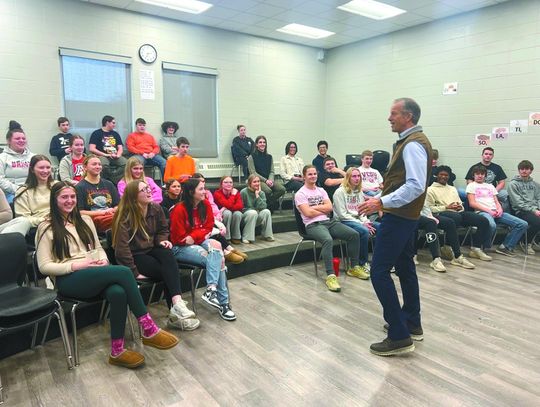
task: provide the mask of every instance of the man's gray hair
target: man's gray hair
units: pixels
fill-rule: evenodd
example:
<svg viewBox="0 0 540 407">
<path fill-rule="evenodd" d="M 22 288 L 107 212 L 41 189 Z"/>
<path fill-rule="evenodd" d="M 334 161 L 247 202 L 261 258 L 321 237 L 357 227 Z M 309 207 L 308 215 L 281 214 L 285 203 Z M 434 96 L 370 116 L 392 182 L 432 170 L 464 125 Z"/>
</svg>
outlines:
<svg viewBox="0 0 540 407">
<path fill-rule="evenodd" d="M 410 98 L 399 98 L 394 101 L 394 103 L 404 102 L 403 103 L 403 110 L 412 114 L 412 121 L 415 125 L 417 124 L 419 120 L 421 115 L 421 111 L 420 107 L 417 103 L 417 102 Z"/>
</svg>

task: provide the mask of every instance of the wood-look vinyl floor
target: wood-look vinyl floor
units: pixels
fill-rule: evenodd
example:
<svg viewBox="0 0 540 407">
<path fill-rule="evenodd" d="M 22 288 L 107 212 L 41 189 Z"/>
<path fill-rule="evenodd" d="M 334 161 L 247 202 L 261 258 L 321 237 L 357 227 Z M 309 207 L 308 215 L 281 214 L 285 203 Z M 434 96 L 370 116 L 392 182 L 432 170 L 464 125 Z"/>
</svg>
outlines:
<svg viewBox="0 0 540 407">
<path fill-rule="evenodd" d="M 171 352 L 145 348 L 146 365 L 134 371 L 111 366 L 106 363 L 109 348 L 108 325 L 96 325 L 82 330 L 80 337 L 81 365 L 70 372 L 66 368 L 60 339 L 34 351 L 27 351 L 1 361 L 0 373 L 5 386 L 6 406 L 339 406 L 540 406 L 540 255 L 512 258 L 496 255 L 493 263 L 475 261 L 477 269 L 467 270 L 448 265 L 448 273 L 437 273 L 428 268 L 429 253 L 421 250 L 419 272 L 425 341 L 416 343 L 416 352 L 399 357 L 382 358 L 369 353 L 369 344 L 384 338 L 382 312 L 370 282 L 341 276 L 342 293 L 327 291 L 322 276 L 315 280 L 311 263 L 253 274 L 230 281 L 231 299 L 239 320 L 233 322 L 222 321 L 215 311 L 200 306 L 201 328 L 192 332 L 179 332 L 182 342 Z M 151 312 L 161 324 L 165 322 L 166 310 L 163 303 L 150 306 Z"/>
</svg>

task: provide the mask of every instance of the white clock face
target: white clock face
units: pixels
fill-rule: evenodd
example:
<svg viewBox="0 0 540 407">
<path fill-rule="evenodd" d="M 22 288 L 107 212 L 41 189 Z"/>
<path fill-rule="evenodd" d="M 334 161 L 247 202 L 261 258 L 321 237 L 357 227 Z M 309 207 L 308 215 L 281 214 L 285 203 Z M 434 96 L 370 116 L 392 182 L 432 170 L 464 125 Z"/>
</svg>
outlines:
<svg viewBox="0 0 540 407">
<path fill-rule="evenodd" d="M 142 61 L 146 62 L 147 63 L 152 63 L 156 61 L 157 57 L 157 52 L 155 48 L 151 45 L 149 44 L 145 44 L 140 47 L 139 51 L 139 55 Z"/>
</svg>

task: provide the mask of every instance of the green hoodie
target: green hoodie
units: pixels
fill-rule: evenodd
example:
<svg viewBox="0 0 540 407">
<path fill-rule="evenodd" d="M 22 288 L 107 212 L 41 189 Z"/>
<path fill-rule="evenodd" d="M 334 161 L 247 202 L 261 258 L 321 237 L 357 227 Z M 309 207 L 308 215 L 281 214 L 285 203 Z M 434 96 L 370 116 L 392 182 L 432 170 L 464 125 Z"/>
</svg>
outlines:
<svg viewBox="0 0 540 407">
<path fill-rule="evenodd" d="M 525 212 L 530 212 L 540 210 L 540 185 L 530 177 L 526 181 L 518 175 L 511 180 L 508 187 L 508 191 L 511 205 L 513 210 L 518 214 Z"/>
</svg>

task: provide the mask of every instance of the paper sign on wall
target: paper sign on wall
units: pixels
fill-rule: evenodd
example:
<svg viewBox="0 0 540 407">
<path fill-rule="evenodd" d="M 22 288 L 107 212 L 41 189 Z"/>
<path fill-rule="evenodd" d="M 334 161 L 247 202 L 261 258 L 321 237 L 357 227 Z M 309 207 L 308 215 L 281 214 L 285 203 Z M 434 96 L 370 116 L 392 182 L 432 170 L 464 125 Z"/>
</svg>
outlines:
<svg viewBox="0 0 540 407">
<path fill-rule="evenodd" d="M 456 82 L 452 82 L 450 83 L 444 83 L 443 88 L 443 95 L 448 95 L 457 94 L 458 88 L 458 83 Z"/>
<path fill-rule="evenodd" d="M 475 137 L 475 144 L 481 146 L 486 146 L 490 145 L 491 141 L 491 135 L 487 134 L 476 134 Z"/>
<path fill-rule="evenodd" d="M 530 112 L 529 115 L 529 126 L 540 126 L 540 112 Z"/>
<path fill-rule="evenodd" d="M 509 127 L 493 127 L 492 130 L 491 136 L 493 140 L 497 140 L 504 141 L 508 140 L 509 131 Z"/>
<path fill-rule="evenodd" d="M 510 132 L 519 134 L 520 133 L 528 133 L 528 120 L 511 120 L 510 123 Z"/>
<path fill-rule="evenodd" d="M 154 100 L 155 98 L 154 72 L 151 70 L 146 70 L 140 69 L 140 93 L 141 99 Z"/>
</svg>

